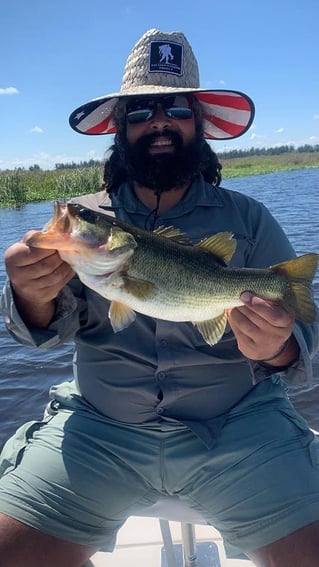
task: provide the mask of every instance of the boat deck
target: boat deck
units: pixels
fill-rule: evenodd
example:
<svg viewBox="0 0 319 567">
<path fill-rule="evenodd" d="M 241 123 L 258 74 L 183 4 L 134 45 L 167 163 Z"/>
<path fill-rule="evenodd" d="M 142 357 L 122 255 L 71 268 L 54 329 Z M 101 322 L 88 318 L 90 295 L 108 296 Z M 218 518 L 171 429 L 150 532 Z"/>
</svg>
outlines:
<svg viewBox="0 0 319 567">
<path fill-rule="evenodd" d="M 165 567 L 167 562 L 162 559 L 162 552 L 163 544 L 160 527 L 159 520 L 155 518 L 132 516 L 119 531 L 118 535 L 116 548 L 112 554 L 99 552 L 94 555 L 91 559 L 91 564 L 89 563 L 92 567 Z M 196 525 L 195 529 L 198 548 L 202 542 L 213 542 L 217 544 L 219 552 L 221 567 L 252 567 L 253 563 L 249 561 L 236 559 L 226 559 L 221 537 L 218 531 L 209 526 L 201 525 Z M 181 544 L 181 523 L 172 521 L 170 524 L 173 542 L 177 544 Z M 202 567 L 200 560 L 197 567 Z M 204 567 L 208 564 L 205 560 Z M 182 563 L 177 566 L 182 567 Z"/>
</svg>

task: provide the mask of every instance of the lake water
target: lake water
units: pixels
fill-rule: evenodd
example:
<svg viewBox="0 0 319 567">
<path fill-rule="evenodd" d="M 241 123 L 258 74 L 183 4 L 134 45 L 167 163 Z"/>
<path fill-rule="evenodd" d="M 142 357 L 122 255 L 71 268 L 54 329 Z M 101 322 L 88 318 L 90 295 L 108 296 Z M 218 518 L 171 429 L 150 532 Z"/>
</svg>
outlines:
<svg viewBox="0 0 319 567">
<path fill-rule="evenodd" d="M 71 342 L 58 348 L 45 351 L 30 349 L 18 344 L 7 334 L 1 318 L 0 328 L 0 446 L 16 429 L 20 424 L 28 420 L 41 418 L 44 407 L 48 399 L 48 391 L 51 385 L 72 378 L 71 364 L 73 347 Z M 307 252 L 319 252 L 319 168 L 289 172 L 280 172 L 266 175 L 224 180 L 223 186 L 244 193 L 264 202 L 283 227 L 294 246 L 298 255 Z M 8 246 L 20 239 L 27 230 L 41 228 L 52 215 L 52 202 L 30 204 L 18 209 L 0 209 L 1 258 L 0 271 L 0 290 L 5 282 L 5 272 L 3 262 L 3 253 Z M 311 389 L 298 388 L 291 390 L 291 398 L 312 427 L 319 430 L 319 356 L 314 359 L 315 382 Z M 319 272 L 313 286 L 316 301 L 319 305 Z"/>
</svg>

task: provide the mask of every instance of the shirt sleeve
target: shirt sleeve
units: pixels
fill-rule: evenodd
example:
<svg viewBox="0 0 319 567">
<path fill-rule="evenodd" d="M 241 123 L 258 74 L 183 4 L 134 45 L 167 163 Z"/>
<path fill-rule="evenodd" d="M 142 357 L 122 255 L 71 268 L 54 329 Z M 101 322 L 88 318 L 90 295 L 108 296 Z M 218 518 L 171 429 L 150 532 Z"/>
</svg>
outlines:
<svg viewBox="0 0 319 567">
<path fill-rule="evenodd" d="M 74 283 L 66 286 L 62 290 L 56 298 L 56 314 L 50 325 L 45 329 L 27 326 L 21 318 L 15 304 L 11 284 L 9 280 L 5 284 L 1 298 L 0 306 L 6 327 L 10 335 L 18 342 L 26 346 L 45 349 L 59 345 L 72 338 L 79 327 L 79 316 L 82 304 L 81 299 L 75 295 L 73 288 L 79 288 L 78 278 L 74 278 Z"/>
<path fill-rule="evenodd" d="M 260 207 L 255 216 L 255 230 L 252 240 L 253 244 L 247 262 L 247 267 L 267 267 L 297 256 L 284 231 L 276 220 L 264 205 L 260 204 Z M 268 365 L 251 361 L 250 362 L 253 378 L 255 383 L 259 382 L 269 376 L 275 374 L 280 374 L 285 381 L 290 384 L 311 384 L 313 379 L 312 359 L 318 350 L 319 343 L 318 314 L 315 324 L 305 324 L 296 320 L 293 333 L 298 343 L 300 350 L 299 359 L 286 368 L 278 368 Z"/>
</svg>

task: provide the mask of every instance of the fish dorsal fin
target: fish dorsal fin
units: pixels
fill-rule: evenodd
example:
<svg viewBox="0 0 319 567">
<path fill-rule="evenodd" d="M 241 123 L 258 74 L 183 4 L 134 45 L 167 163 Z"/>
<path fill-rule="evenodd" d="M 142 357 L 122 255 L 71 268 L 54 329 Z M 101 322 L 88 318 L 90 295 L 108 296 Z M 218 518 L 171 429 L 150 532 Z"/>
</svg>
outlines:
<svg viewBox="0 0 319 567">
<path fill-rule="evenodd" d="M 221 232 L 203 239 L 200 243 L 196 244 L 195 246 L 203 249 L 210 252 L 225 262 L 228 263 L 231 259 L 235 251 L 237 243 L 233 236 L 232 232 Z"/>
<path fill-rule="evenodd" d="M 158 235 L 175 241 L 181 244 L 189 244 L 191 243 L 187 236 L 178 229 L 172 226 L 167 227 L 163 226 L 159 226 L 161 227 L 156 228 L 153 232 Z"/>
<path fill-rule="evenodd" d="M 208 320 L 199 322 L 193 322 L 193 323 L 201 334 L 206 342 L 211 346 L 215 345 L 221 338 L 225 331 L 226 326 L 227 322 L 227 316 L 224 310 L 220 315 L 213 319 Z"/>
</svg>

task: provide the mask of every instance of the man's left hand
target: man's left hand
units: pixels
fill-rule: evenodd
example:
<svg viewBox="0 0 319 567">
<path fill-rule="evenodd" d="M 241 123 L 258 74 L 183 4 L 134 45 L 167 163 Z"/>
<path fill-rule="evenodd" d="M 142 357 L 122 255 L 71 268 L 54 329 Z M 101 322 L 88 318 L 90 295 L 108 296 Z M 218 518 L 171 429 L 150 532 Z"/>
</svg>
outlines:
<svg viewBox="0 0 319 567">
<path fill-rule="evenodd" d="M 245 291 L 241 296 L 244 306 L 229 310 L 228 315 L 228 320 L 237 340 L 239 350 L 248 358 L 254 360 L 268 360 L 271 364 L 274 359 L 274 366 L 289 363 L 288 356 L 292 360 L 296 358 L 298 353 L 298 347 L 296 341 L 292 337 L 292 345 L 293 349 L 284 349 L 282 357 L 278 354 L 285 345 L 292 334 L 294 323 L 294 317 L 276 303 L 270 301 L 264 300 Z"/>
</svg>

